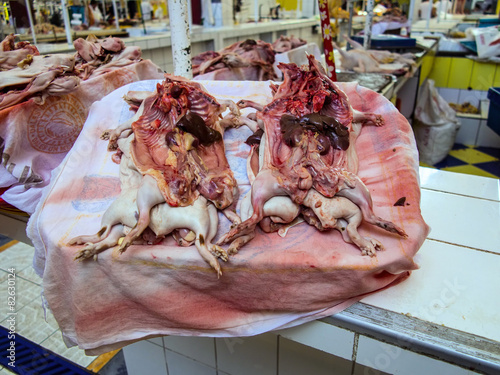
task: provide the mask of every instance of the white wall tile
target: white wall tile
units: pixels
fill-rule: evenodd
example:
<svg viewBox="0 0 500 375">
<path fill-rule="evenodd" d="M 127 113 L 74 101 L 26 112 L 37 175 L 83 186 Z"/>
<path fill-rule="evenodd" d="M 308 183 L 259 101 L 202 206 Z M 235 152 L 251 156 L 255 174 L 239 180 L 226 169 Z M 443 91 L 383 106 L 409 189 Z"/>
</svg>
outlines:
<svg viewBox="0 0 500 375">
<path fill-rule="evenodd" d="M 169 350 L 165 350 L 166 357 L 168 370 L 168 375 L 217 375 L 217 371 L 213 368 L 189 358 L 183 356 Z"/>
<path fill-rule="evenodd" d="M 277 336 L 273 333 L 267 333 L 256 336 L 236 338 L 216 338 L 217 362 L 217 368 L 222 371 L 234 375 L 275 375 L 277 370 Z"/>
<path fill-rule="evenodd" d="M 437 88 L 439 94 L 449 103 L 458 103 L 458 102 L 460 91 L 459 89 L 445 88 Z"/>
<path fill-rule="evenodd" d="M 487 125 L 487 120 L 481 120 L 478 136 L 476 144 L 478 146 L 500 148 L 500 136 Z"/>
<path fill-rule="evenodd" d="M 469 197 L 461 197 L 456 195 L 427 190 L 422 190 L 421 208 L 423 216 L 428 225 L 432 228 L 430 233 L 429 238 L 463 246 L 467 246 L 484 250 L 500 253 L 500 232 L 498 229 L 498 220 L 500 213 L 500 203 L 482 200 Z M 441 214 L 445 211 L 446 215 Z M 471 218 L 480 218 L 475 220 Z"/>
<path fill-rule="evenodd" d="M 480 102 L 484 97 L 484 91 L 474 90 L 468 90 L 462 89 L 459 94 L 458 103 L 463 104 L 463 103 L 468 102 L 473 105 L 479 108 Z"/>
<path fill-rule="evenodd" d="M 455 143 L 459 143 L 467 145 L 475 145 L 479 129 L 480 123 L 479 119 L 468 118 L 462 117 L 457 117 L 461 124 L 460 128 L 456 136 Z"/>
<path fill-rule="evenodd" d="M 162 375 L 167 374 L 167 368 L 164 350 L 163 348 L 146 340 L 144 340 L 127 346 L 123 348 L 123 352 L 127 369 L 128 375 L 140 375 L 149 374 Z"/>
<path fill-rule="evenodd" d="M 162 347 L 164 347 L 163 338 L 161 337 L 156 337 L 148 339 L 148 341 L 152 342 L 153 343 Z"/>
<path fill-rule="evenodd" d="M 396 375 L 400 374 L 409 375 L 435 374 L 444 375 L 465 375 L 472 374 L 468 370 L 431 358 L 391 345 L 364 336 L 360 336 L 358 344 L 358 349 L 356 362 L 373 369 Z"/>
<path fill-rule="evenodd" d="M 216 367 L 215 350 L 215 339 L 207 337 L 192 337 L 170 336 L 164 336 L 164 342 L 165 348 L 201 362 L 212 367 Z"/>
<path fill-rule="evenodd" d="M 433 168 L 420 167 L 419 172 L 421 188 L 426 189 L 434 190 L 456 194 L 476 197 L 486 199 L 500 201 L 500 188 L 498 179 L 494 179 L 481 176 L 477 176 L 435 169 Z"/>
<path fill-rule="evenodd" d="M 350 375 L 353 363 L 349 360 L 341 358 L 293 341 L 280 337 L 279 344 L 279 368 L 278 375 L 301 375 L 305 374 L 324 375 Z"/>
<path fill-rule="evenodd" d="M 451 245 L 436 241 L 426 240 L 415 257 L 415 261 L 419 264 L 420 269 L 413 271 L 411 276 L 405 281 L 397 285 L 364 298 L 362 302 L 373 306 L 403 314 L 407 314 L 419 319 L 496 341 L 500 341 L 500 316 L 498 312 L 500 308 L 500 300 L 491 297 L 492 292 L 486 285 L 500 285 L 500 274 L 498 270 L 500 255 L 488 253 Z"/>
<path fill-rule="evenodd" d="M 354 338 L 354 333 L 350 331 L 319 321 L 314 321 L 292 328 L 276 331 L 279 335 L 288 339 L 308 346 L 342 358 L 350 360 L 352 357 Z"/>
</svg>

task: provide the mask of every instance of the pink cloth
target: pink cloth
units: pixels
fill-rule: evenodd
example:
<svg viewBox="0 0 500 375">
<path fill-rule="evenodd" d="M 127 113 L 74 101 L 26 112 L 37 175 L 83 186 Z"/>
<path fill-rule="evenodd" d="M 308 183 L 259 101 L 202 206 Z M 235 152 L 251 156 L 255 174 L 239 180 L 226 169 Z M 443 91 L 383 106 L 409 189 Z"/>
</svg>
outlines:
<svg viewBox="0 0 500 375">
<path fill-rule="evenodd" d="M 50 97 L 42 105 L 36 104 L 32 99 L 0 111 L 0 153 L 2 160 L 0 167 L 0 187 L 11 187 L 1 196 L 4 200 L 19 209 L 28 213 L 33 213 L 42 194 L 42 190 L 50 181 L 51 171 L 60 164 L 79 135 L 84 124 L 90 107 L 93 102 L 99 100 L 119 87 L 132 82 L 148 79 L 161 79 L 163 74 L 156 65 L 149 60 L 142 61 L 82 82 L 77 90 L 67 95 Z"/>
<path fill-rule="evenodd" d="M 344 242 L 337 231 L 321 232 L 304 223 L 291 228 L 285 238 L 261 232 L 226 263 L 221 264 L 223 274 L 220 279 L 193 247 L 178 247 L 171 238 L 159 245 L 145 246 L 132 245 L 121 257 L 113 256 L 111 249 L 99 254 L 98 261 L 74 262 L 74 257 L 79 247 L 66 245 L 69 240 L 78 235 L 95 233 L 99 230 L 101 216 L 119 192 L 118 165 L 113 163 L 105 141 L 98 139 L 103 130 L 115 127 L 133 115 L 121 98 L 129 90 L 154 90 L 156 81 L 142 81 L 120 88 L 93 105 L 82 133 L 53 178 L 28 226 L 28 234 L 36 246 L 35 269 L 43 278 L 44 294 L 68 345 L 76 345 L 94 355 L 118 348 L 137 340 L 159 335 L 246 336 L 292 326 L 339 312 L 364 296 L 403 281 L 417 267 L 412 259 L 430 231 L 419 212 L 420 192 L 418 178 L 418 157 L 411 127 L 405 118 L 381 95 L 352 83 L 337 83 L 347 94 L 354 109 L 382 114 L 386 123 L 384 127 L 364 126 L 356 144 L 360 162 L 359 174 L 372 194 L 375 213 L 403 228 L 410 237 L 403 239 L 368 224 L 361 224 L 360 234 L 378 239 L 387 248 L 373 257 L 361 256 L 358 248 Z M 215 98 L 238 100 L 243 98 L 265 103 L 272 97 L 268 82 L 231 82 L 207 81 L 202 83 Z M 243 194 L 249 187 L 245 167 L 249 148 L 241 142 L 251 133 L 247 128 L 226 131 L 225 138 L 228 159 Z M 230 223 L 221 218 L 218 236 L 227 232 Z M 393 206 L 401 197 L 406 197 L 406 206 Z"/>
</svg>

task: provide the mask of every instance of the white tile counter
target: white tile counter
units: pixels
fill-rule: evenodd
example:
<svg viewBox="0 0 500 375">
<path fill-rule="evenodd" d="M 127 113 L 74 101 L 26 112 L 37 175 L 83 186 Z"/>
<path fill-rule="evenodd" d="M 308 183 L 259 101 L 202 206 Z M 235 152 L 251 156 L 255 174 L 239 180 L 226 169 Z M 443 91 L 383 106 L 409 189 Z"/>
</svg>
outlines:
<svg viewBox="0 0 500 375">
<path fill-rule="evenodd" d="M 420 267 L 403 283 L 367 297 L 339 314 L 292 328 L 252 337 L 219 339 L 188 337 L 165 337 L 142 341 L 124 348 L 125 357 L 130 375 L 145 373 L 148 369 L 167 368 L 168 374 L 219 374 L 224 375 L 271 374 L 275 375 L 316 374 L 441 374 L 500 374 L 500 271 L 500 188 L 498 179 L 420 168 L 422 195 L 422 214 L 432 231 L 415 258 Z M 138 366 L 134 359 L 147 354 L 149 359 Z M 153 357 L 147 353 L 160 353 Z"/>
</svg>

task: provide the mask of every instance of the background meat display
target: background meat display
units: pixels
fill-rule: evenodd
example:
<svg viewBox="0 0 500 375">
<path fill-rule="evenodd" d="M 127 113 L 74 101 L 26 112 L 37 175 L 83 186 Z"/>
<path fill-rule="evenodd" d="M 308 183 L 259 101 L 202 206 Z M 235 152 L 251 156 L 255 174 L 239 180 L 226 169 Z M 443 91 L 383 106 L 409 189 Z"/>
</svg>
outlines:
<svg viewBox="0 0 500 375">
<path fill-rule="evenodd" d="M 133 47 L 124 48 L 123 42 L 116 38 L 107 38 L 101 41 L 91 37 L 87 41 L 75 40 L 75 46 L 81 45 L 75 54 L 28 55 L 14 68 L 0 72 L 2 91 L 0 95 L 0 151 L 2 162 L 0 169 L 0 187 L 7 189 L 2 196 L 3 200 L 22 211 L 32 213 L 41 195 L 40 189 L 49 183 L 51 171 L 61 162 L 77 138 L 87 117 L 88 111 L 92 103 L 100 99 L 117 88 L 134 81 L 164 77 L 159 68 L 149 60 L 142 60 L 139 48 Z M 12 45 L 10 37 L 2 43 L 4 49 Z M 28 45 L 23 47 L 33 51 Z"/>
<path fill-rule="evenodd" d="M 258 40 L 248 39 L 242 42 L 237 42 L 225 48 L 218 52 L 208 51 L 194 57 L 192 61 L 193 67 L 193 76 L 203 80 L 224 80 L 228 81 L 241 80 L 256 81 L 271 80 L 277 78 L 274 72 L 273 66 L 275 59 L 275 53 L 271 44 Z"/>
</svg>

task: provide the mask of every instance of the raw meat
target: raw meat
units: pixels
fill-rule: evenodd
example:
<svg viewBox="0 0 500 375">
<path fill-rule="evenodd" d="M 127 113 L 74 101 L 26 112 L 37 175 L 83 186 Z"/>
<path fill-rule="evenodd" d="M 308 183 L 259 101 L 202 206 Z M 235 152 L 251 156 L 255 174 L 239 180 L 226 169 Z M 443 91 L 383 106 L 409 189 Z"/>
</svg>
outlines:
<svg viewBox="0 0 500 375">
<path fill-rule="evenodd" d="M 104 215 L 101 231 L 94 236 L 86 236 L 74 239 L 72 243 L 89 242 L 76 258 L 87 258 L 118 243 L 118 239 L 124 235 L 124 227 L 132 228 L 122 239 L 117 250 L 121 254 L 137 239 L 146 235 L 148 226 L 154 233 L 153 239 L 176 231 L 176 236 L 181 244 L 194 243 L 202 256 L 221 276 L 221 270 L 216 257 L 227 260 L 227 254 L 220 246 L 211 243 L 217 231 L 217 209 L 223 210 L 227 217 L 235 223 L 241 222 L 233 210 L 237 195 L 237 185 L 225 155 L 223 139 L 224 127 L 235 125 L 233 121 L 220 121 L 219 117 L 228 107 L 236 117 L 240 111 L 233 102 L 225 101 L 218 103 L 199 83 L 167 74 L 164 81 L 158 84 L 155 93 L 131 92 L 126 97 L 133 104 L 133 108 L 140 104 L 136 115 L 116 129 L 105 132 L 102 137 L 109 140 L 111 150 L 120 149 L 115 159 L 125 170 L 121 175 L 123 193 Z M 130 144 L 123 145 L 123 139 L 130 138 Z"/>
<path fill-rule="evenodd" d="M 271 44 L 261 41 L 256 41 L 252 39 L 248 39 L 244 41 L 235 43 L 225 48 L 218 52 L 208 51 L 196 56 L 192 59 L 193 69 L 193 75 L 199 79 L 222 80 L 247 80 L 256 81 L 276 79 L 273 66 L 275 59 L 275 54 Z"/>
<path fill-rule="evenodd" d="M 360 113 L 352 109 L 346 96 L 326 75 L 323 69 L 313 56 L 309 56 L 309 70 L 302 70 L 294 64 L 279 64 L 285 78 L 280 86 L 272 85 L 273 101 L 257 112 L 257 121 L 263 125 L 266 137 L 265 146 L 260 148 L 259 169 L 251 188 L 251 200 L 253 212 L 249 218 L 232 229 L 219 240 L 219 244 L 230 243 L 240 237 L 252 236 L 256 226 L 267 216 L 264 210 L 266 202 L 277 196 L 287 196 L 297 205 L 311 206 L 313 214 L 327 217 L 332 214 L 332 210 L 315 210 L 323 204 L 331 204 L 328 200 L 336 196 L 347 198 L 358 207 L 364 220 L 404 237 L 405 232 L 392 223 L 378 217 L 373 213 L 370 193 L 357 174 L 358 162 L 354 144 L 363 124 L 383 125 L 383 118 L 373 113 Z M 363 254 L 374 255 L 373 247 L 363 244 L 361 248 Z M 312 189 L 321 194 L 322 199 L 310 196 Z M 252 102 L 239 102 L 239 106 L 250 106 Z M 237 241 L 235 245 L 230 245 L 232 252 L 240 245 Z M 352 209 L 346 208 L 350 213 L 354 214 Z"/>
</svg>

